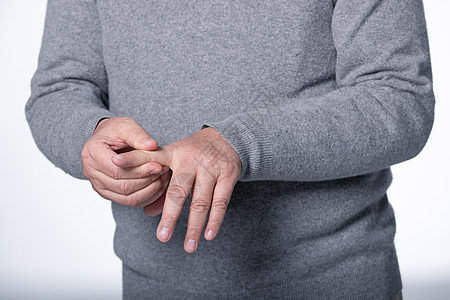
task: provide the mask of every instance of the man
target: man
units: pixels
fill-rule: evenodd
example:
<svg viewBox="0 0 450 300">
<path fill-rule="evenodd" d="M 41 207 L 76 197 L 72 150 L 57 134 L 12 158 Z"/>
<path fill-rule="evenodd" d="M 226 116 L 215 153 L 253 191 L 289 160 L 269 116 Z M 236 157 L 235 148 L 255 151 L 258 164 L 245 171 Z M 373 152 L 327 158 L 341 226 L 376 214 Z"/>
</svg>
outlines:
<svg viewBox="0 0 450 300">
<path fill-rule="evenodd" d="M 57 166 L 76 178 L 87 179 L 102 197 L 111 200 L 116 226 L 114 250 L 123 262 L 123 294 L 125 299 L 246 299 L 401 299 L 401 280 L 394 243 L 395 217 L 386 192 L 392 180 L 390 166 L 415 157 L 426 144 L 434 119 L 434 99 L 428 41 L 422 0 L 389 0 L 185 1 L 49 0 L 38 68 L 32 80 L 32 92 L 26 107 L 26 116 L 38 147 Z"/>
</svg>

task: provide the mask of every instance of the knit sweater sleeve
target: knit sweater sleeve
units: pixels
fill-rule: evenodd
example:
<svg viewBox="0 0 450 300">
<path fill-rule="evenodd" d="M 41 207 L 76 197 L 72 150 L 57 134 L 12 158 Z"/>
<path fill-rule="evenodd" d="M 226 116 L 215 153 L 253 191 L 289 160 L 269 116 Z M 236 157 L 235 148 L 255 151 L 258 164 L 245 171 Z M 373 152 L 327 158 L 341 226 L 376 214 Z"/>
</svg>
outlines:
<svg viewBox="0 0 450 300">
<path fill-rule="evenodd" d="M 233 146 L 241 158 L 242 166 L 241 181 L 271 180 L 302 181 L 322 181 L 367 174 L 413 158 L 422 150 L 427 141 L 433 125 L 435 101 L 432 84 L 432 73 L 426 25 L 422 0 L 337 0 L 334 9 L 331 29 L 336 53 L 336 89 L 324 94 L 309 98 L 299 95 L 277 101 L 281 106 L 264 108 L 232 115 L 224 119 L 205 123 L 202 128 L 209 126 L 219 131 Z"/>
<path fill-rule="evenodd" d="M 98 13 L 96 8 L 95 1 L 85 0 L 48 0 L 44 29 L 38 62 L 38 66 L 31 81 L 31 94 L 25 106 L 25 114 L 34 139 L 41 152 L 57 167 L 77 178 L 86 179 L 83 173 L 81 161 L 81 151 L 86 141 L 91 137 L 92 133 L 100 119 L 114 116 L 108 111 L 107 78 L 102 56 L 101 31 Z"/>
</svg>

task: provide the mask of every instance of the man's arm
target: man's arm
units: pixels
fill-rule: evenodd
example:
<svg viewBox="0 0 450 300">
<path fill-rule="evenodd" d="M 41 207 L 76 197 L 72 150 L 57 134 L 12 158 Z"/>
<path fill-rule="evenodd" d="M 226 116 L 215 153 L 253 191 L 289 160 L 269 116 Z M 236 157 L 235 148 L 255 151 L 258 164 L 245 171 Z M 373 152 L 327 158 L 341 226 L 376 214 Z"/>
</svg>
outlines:
<svg viewBox="0 0 450 300">
<path fill-rule="evenodd" d="M 111 159 L 118 151 L 133 149 L 154 150 L 159 146 L 136 121 L 125 117 L 116 117 L 107 109 L 108 97 L 107 77 L 102 56 L 102 43 L 100 22 L 95 0 L 48 0 L 44 32 L 39 58 L 38 68 L 32 79 L 31 86 L 31 95 L 25 107 L 26 116 L 36 143 L 45 156 L 57 166 L 74 177 L 89 180 L 94 190 L 102 197 L 124 205 L 145 206 L 161 198 L 169 182 L 170 173 L 162 174 L 169 171 L 154 161 L 132 168 L 124 169 L 114 165 Z"/>
<path fill-rule="evenodd" d="M 107 79 L 102 56 L 100 23 L 95 1 L 80 0 L 82 1 L 68 0 L 64 1 L 48 0 L 43 38 L 39 56 L 38 67 L 31 81 L 31 95 L 25 107 L 26 117 L 37 145 L 44 155 L 58 167 L 76 178 L 86 179 L 83 173 L 81 158 L 81 152 L 84 145 L 91 136 L 100 119 L 114 116 L 107 108 Z"/>
<path fill-rule="evenodd" d="M 223 120 L 207 122 L 203 127 L 209 126 L 217 130 L 233 145 L 243 163 L 239 180 L 245 181 L 264 180 L 313 181 L 328 180 L 359 175 L 376 171 L 415 157 L 425 145 L 434 121 L 434 100 L 430 56 L 422 0 L 337 0 L 332 21 L 332 32 L 337 53 L 336 70 L 336 81 L 338 88 L 332 92 L 311 98 L 301 96 L 282 99 L 283 106 L 258 110 L 230 116 Z"/>
</svg>

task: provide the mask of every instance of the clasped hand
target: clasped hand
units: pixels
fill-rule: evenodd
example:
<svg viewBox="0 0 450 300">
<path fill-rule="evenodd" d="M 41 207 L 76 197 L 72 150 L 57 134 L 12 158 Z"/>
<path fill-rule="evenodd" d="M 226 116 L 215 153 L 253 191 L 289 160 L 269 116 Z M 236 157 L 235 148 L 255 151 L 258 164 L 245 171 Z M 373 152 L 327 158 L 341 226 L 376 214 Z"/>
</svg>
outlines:
<svg viewBox="0 0 450 300">
<path fill-rule="evenodd" d="M 185 251 L 191 253 L 196 250 L 209 212 L 209 217 L 205 230 L 205 239 L 212 240 L 218 233 L 223 220 L 235 185 L 241 173 L 241 162 L 238 154 L 227 140 L 213 128 L 205 128 L 184 139 L 165 146 L 158 146 L 156 141 L 152 140 L 137 122 L 129 118 L 115 117 L 101 122 L 94 133 L 83 149 L 82 156 L 84 174 L 90 180 L 93 187 L 102 197 L 122 204 L 143 207 L 146 215 L 153 216 L 163 213 L 156 234 L 161 242 L 169 242 L 187 196 L 191 193 L 191 201 L 186 235 L 184 245 Z"/>
</svg>

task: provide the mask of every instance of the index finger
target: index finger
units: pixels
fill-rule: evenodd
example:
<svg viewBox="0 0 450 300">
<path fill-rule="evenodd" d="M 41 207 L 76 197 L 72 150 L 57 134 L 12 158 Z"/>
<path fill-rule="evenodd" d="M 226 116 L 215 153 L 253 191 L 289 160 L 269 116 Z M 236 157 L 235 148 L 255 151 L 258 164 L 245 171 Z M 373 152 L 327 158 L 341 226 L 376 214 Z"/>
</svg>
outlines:
<svg viewBox="0 0 450 300">
<path fill-rule="evenodd" d="M 113 179 L 135 179 L 149 176 L 150 175 L 158 173 L 162 171 L 162 166 L 157 162 L 147 162 L 141 165 L 135 167 L 129 168 L 123 168 L 114 164 L 112 158 L 117 155 L 108 145 L 104 144 L 93 150 L 91 155 L 94 160 L 94 168 L 98 171 Z"/>
<path fill-rule="evenodd" d="M 172 155 L 170 150 L 165 147 L 158 147 L 158 149 L 153 151 L 138 150 L 134 150 L 112 156 L 112 162 L 116 165 L 123 168 L 135 167 L 151 161 L 157 162 L 161 165 L 165 165 L 171 168 L 171 159 Z"/>
</svg>

